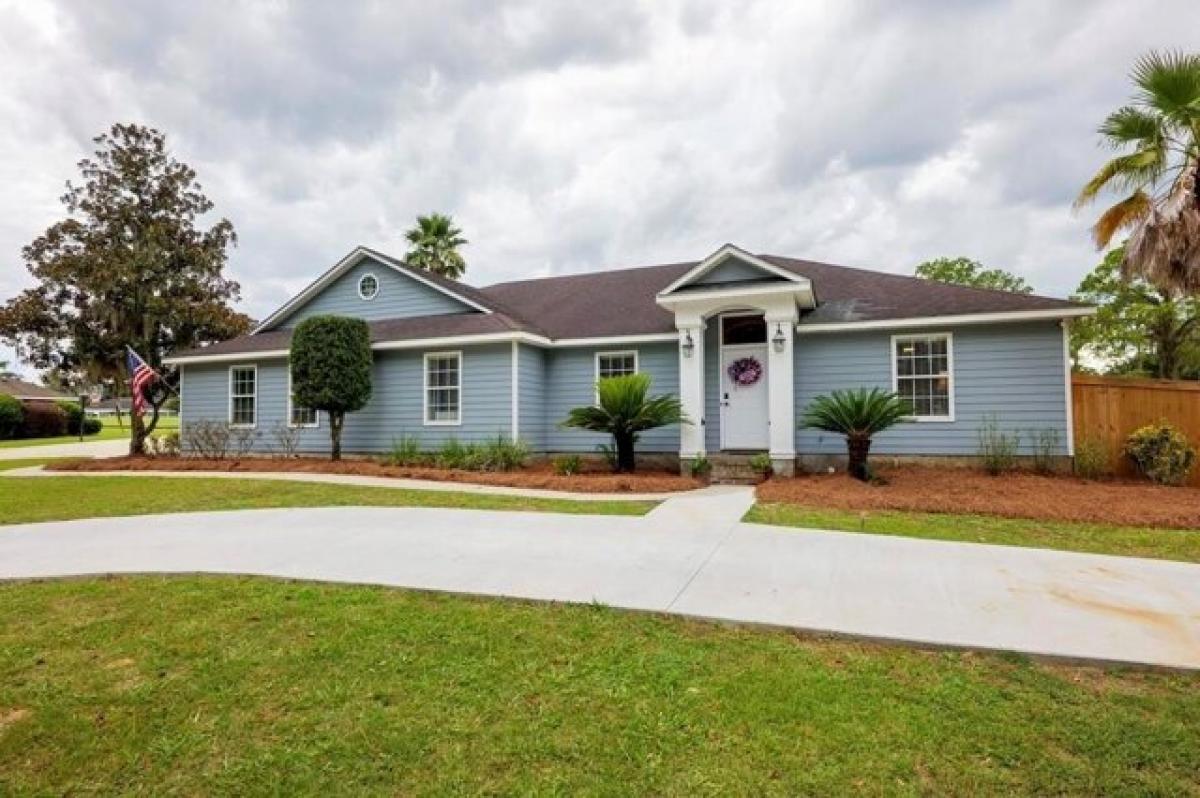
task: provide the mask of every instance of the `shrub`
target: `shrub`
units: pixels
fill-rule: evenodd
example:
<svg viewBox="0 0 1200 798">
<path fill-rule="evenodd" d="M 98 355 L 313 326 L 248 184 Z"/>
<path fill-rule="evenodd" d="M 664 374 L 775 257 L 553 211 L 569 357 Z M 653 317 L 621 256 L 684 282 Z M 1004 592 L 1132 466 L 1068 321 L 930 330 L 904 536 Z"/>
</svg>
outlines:
<svg viewBox="0 0 1200 798">
<path fill-rule="evenodd" d="M 281 456 L 285 458 L 293 458 L 297 454 L 302 434 L 301 428 L 281 421 L 272 426 L 270 434 Z"/>
<path fill-rule="evenodd" d="M 1085 479 L 1096 479 L 1111 472 L 1111 454 L 1107 445 L 1102 438 L 1087 436 L 1076 441 L 1074 460 L 1074 470 L 1076 475 Z"/>
<path fill-rule="evenodd" d="M 1002 430 L 996 416 L 985 416 L 978 433 L 979 439 L 978 454 L 987 473 L 994 476 L 1013 470 L 1015 467 L 1020 438 L 1019 432 L 1006 433 Z"/>
<path fill-rule="evenodd" d="M 187 428 L 186 445 L 189 451 L 199 457 L 209 459 L 225 459 L 228 455 L 231 439 L 231 431 L 227 423 L 217 421 L 201 420 L 194 422 L 189 421 Z"/>
<path fill-rule="evenodd" d="M 23 422 L 19 430 L 18 437 L 25 438 L 58 437 L 66 434 L 67 426 L 67 414 L 62 408 L 51 402 L 37 401 L 24 404 L 24 411 Z"/>
<path fill-rule="evenodd" d="M 510 471 L 525 467 L 529 454 L 529 449 L 527 444 L 519 439 L 515 440 L 510 439 L 503 435 L 499 435 L 484 445 L 485 470 L 504 471 Z"/>
<path fill-rule="evenodd" d="M 877 388 L 860 388 L 851 390 L 838 391 L 816 397 L 808 407 L 801 422 L 802 426 L 845 435 L 848 457 L 848 472 L 855 478 L 866 481 L 871 479 L 868 458 L 873 436 L 903 421 L 911 412 L 909 405 L 893 393 Z"/>
<path fill-rule="evenodd" d="M 418 439 L 410 435 L 403 435 L 398 438 L 393 439 L 392 447 L 388 455 L 384 457 L 385 464 L 408 467 L 425 465 L 429 464 L 431 457 L 422 451 Z"/>
<path fill-rule="evenodd" d="M 1183 434 L 1164 421 L 1145 426 L 1133 432 L 1126 441 L 1125 452 L 1135 463 L 1141 473 L 1153 481 L 1165 485 L 1180 485 L 1186 480 L 1195 459 L 1196 453 Z"/>
<path fill-rule="evenodd" d="M 749 461 L 750 468 L 764 476 L 769 476 L 772 470 L 772 464 L 769 454 L 761 452 L 752 456 Z"/>
<path fill-rule="evenodd" d="M 83 423 L 83 427 L 84 435 L 87 436 L 98 434 L 103 428 L 103 422 L 98 418 L 90 416 L 85 416 Z"/>
<path fill-rule="evenodd" d="M 555 473 L 561 476 L 571 476 L 580 473 L 582 469 L 582 458 L 576 454 L 566 455 L 554 459 L 552 463 L 553 469 Z"/>
<path fill-rule="evenodd" d="M 692 477 L 698 479 L 707 477 L 711 473 L 712 467 L 711 461 L 706 457 L 702 455 L 695 458 L 690 461 L 689 470 Z"/>
<path fill-rule="evenodd" d="M 180 436 L 178 432 L 173 431 L 159 435 L 153 435 L 146 438 L 147 449 L 151 456 L 168 456 L 173 457 L 178 455 L 180 451 Z"/>
<path fill-rule="evenodd" d="M 292 336 L 289 365 L 291 371 L 294 400 L 298 405 L 327 412 L 331 439 L 331 460 L 341 459 L 341 438 L 346 413 L 359 410 L 369 401 L 372 391 L 372 357 L 368 324 L 361 319 L 323 314 L 304 320 L 296 328 Z"/>
<path fill-rule="evenodd" d="M 252 452 L 258 442 L 261 438 L 261 434 L 257 429 L 246 427 L 232 427 L 230 430 L 230 440 L 233 452 L 235 458 L 240 458 Z"/>
<path fill-rule="evenodd" d="M 24 415 L 24 409 L 20 401 L 13 397 L 5 394 L 0 396 L 0 440 L 14 438 L 23 425 Z"/>
<path fill-rule="evenodd" d="M 97 434 L 102 428 L 102 422 L 98 419 L 86 415 L 80 403 L 64 400 L 55 403 L 66 414 L 66 434 L 77 436 L 81 434 L 81 426 L 83 435 L 90 435 Z"/>
<path fill-rule="evenodd" d="M 1049 474 L 1055 471 L 1056 460 L 1060 445 L 1060 437 L 1056 428 L 1044 428 L 1039 430 L 1031 430 L 1029 434 L 1031 445 L 1033 449 L 1033 469 L 1040 474 Z"/>
<path fill-rule="evenodd" d="M 616 472 L 631 472 L 636 469 L 635 446 L 642 431 L 678 423 L 690 423 L 683 414 L 679 398 L 672 395 L 647 396 L 652 383 L 650 374 L 638 373 L 629 375 L 601 379 L 597 383 L 597 404 L 571 409 L 561 426 L 611 434 L 612 438 Z"/>
</svg>

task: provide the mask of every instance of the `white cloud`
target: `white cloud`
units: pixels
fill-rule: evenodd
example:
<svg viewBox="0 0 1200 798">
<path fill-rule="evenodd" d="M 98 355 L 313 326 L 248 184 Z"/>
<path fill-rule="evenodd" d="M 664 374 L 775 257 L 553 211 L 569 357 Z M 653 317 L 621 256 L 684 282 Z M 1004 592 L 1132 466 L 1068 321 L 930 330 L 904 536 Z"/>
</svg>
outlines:
<svg viewBox="0 0 1200 798">
<path fill-rule="evenodd" d="M 1095 147 L 1095 125 L 1130 94 L 1126 73 L 1134 58 L 1149 48 L 1194 47 L 1188 36 L 1200 27 L 1200 5 L 1188 0 L 1134 4 L 1113 0 L 1076 4 L 1019 0 L 958 4 L 719 2 L 498 3 L 458 0 L 430 13 L 427 3 L 88 3 L 0 0 L 0 182 L 0 299 L 27 284 L 19 249 L 59 216 L 58 195 L 95 135 L 115 121 L 139 121 L 161 127 L 241 235 L 230 268 L 244 286 L 244 310 L 261 317 L 358 242 L 402 253 L 402 233 L 417 212 L 453 212 L 470 238 L 468 278 L 479 284 L 527 276 L 702 257 L 726 239 L 758 250 L 905 272 L 927 257 L 962 254 L 1019 272 L 1045 293 L 1066 294 L 1096 259 L 1086 236 L 1091 214 L 1071 215 L 1070 198 L 1104 153 Z"/>
</svg>

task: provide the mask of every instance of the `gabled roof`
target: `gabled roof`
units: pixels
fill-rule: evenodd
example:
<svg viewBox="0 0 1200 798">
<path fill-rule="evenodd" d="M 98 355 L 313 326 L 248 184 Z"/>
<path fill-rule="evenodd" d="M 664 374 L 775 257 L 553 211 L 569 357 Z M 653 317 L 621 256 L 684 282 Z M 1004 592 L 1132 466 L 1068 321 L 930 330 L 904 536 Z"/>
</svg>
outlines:
<svg viewBox="0 0 1200 798">
<path fill-rule="evenodd" d="M 756 270 L 764 277 L 781 279 L 786 282 L 808 286 L 809 282 L 804 276 L 782 268 L 770 262 L 752 254 L 730 243 L 726 243 L 715 252 L 693 267 L 658 293 L 658 297 L 665 297 L 686 288 L 695 286 L 706 276 L 723 264 L 731 260 L 735 260 Z"/>
<path fill-rule="evenodd" d="M 477 289 L 457 281 L 451 280 L 426 270 L 413 268 L 401 261 L 364 246 L 358 246 L 294 297 L 260 323 L 251 334 L 256 334 L 270 329 L 298 310 L 339 277 L 366 259 L 372 259 L 411 279 L 430 287 L 478 311 L 490 314 L 494 309 L 481 300 L 481 296 Z"/>
<path fill-rule="evenodd" d="M 378 348 L 407 341 L 456 337 L 511 335 L 544 345 L 616 337 L 671 338 L 675 333 L 675 315 L 657 304 L 662 293 L 686 288 L 689 278 L 702 279 L 705 265 L 723 251 L 763 264 L 765 272 L 794 286 L 809 284 L 819 301 L 815 308 L 803 311 L 797 329 L 818 332 L 825 330 L 1070 317 L 1093 312 L 1087 306 L 1061 299 L 952 285 L 912 277 L 765 254 L 752 255 L 729 245 L 705 260 L 514 281 L 478 288 L 405 266 L 401 261 L 360 246 L 349 257 L 370 257 L 484 311 L 479 313 L 449 314 L 370 322 L 372 339 Z M 348 268 L 346 258 L 259 327 L 263 331 L 201 349 L 178 353 L 171 359 L 286 350 L 291 332 L 267 329 L 335 277 L 330 273 Z"/>
<path fill-rule="evenodd" d="M 8 395 L 19 399 L 34 400 L 68 400 L 74 398 L 60 392 L 13 377 L 0 377 L 0 395 Z"/>
</svg>

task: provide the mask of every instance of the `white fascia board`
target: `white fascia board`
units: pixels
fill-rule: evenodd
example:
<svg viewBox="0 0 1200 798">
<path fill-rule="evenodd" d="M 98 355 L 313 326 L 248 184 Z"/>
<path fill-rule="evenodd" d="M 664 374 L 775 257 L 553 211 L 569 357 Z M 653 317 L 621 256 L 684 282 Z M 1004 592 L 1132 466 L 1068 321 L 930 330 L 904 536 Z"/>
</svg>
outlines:
<svg viewBox="0 0 1200 798">
<path fill-rule="evenodd" d="M 393 259 L 380 253 L 373 252 L 362 246 L 358 246 L 294 297 L 267 318 L 251 331 L 251 335 L 259 333 L 285 318 L 307 302 L 343 274 L 365 259 L 369 258 L 378 262 L 407 278 L 412 279 L 485 313 L 493 313 L 491 309 L 424 278 L 411 269 L 400 268 Z"/>
<path fill-rule="evenodd" d="M 797 332 L 802 334 L 880 329 L 901 329 L 934 326 L 962 325 L 1044 320 L 1056 320 L 1093 315 L 1097 309 L 1090 307 L 1000 312 L 860 321 L 808 324 L 801 322 L 796 325 Z"/>
<path fill-rule="evenodd" d="M 203 363 L 237 362 L 237 361 L 250 362 L 263 359 L 286 358 L 289 354 L 289 350 L 265 350 L 263 351 L 249 351 L 209 355 L 201 354 L 179 357 L 169 357 L 163 358 L 163 364 L 176 366 Z"/>
<path fill-rule="evenodd" d="M 763 271 L 791 282 L 800 283 L 809 283 L 806 278 L 770 263 L 732 244 L 725 244 L 660 292 L 657 296 L 662 297 L 670 294 L 707 274 L 728 257 L 734 257 Z"/>
<path fill-rule="evenodd" d="M 545 346 L 550 345 L 550 340 L 527 332 L 504 332 L 473 335 L 451 336 L 379 342 L 372 345 L 372 349 L 381 351 L 411 349 L 423 349 L 446 346 L 480 344 L 514 342 Z"/>
<path fill-rule="evenodd" d="M 804 300 L 807 307 L 813 306 L 813 295 L 810 284 L 806 281 L 802 283 L 772 284 L 756 286 L 743 286 L 735 288 L 714 288 L 710 290 L 694 290 L 683 293 L 668 295 L 661 293 L 656 296 L 656 303 L 665 308 L 670 309 L 677 306 L 723 300 L 749 298 L 776 295 L 791 295 Z"/>
<path fill-rule="evenodd" d="M 554 348 L 598 346 L 619 346 L 629 344 L 665 342 L 674 342 L 678 340 L 678 334 L 674 332 L 668 333 L 655 333 L 615 336 L 608 336 L 568 339 L 560 339 L 550 342 L 549 346 Z"/>
</svg>

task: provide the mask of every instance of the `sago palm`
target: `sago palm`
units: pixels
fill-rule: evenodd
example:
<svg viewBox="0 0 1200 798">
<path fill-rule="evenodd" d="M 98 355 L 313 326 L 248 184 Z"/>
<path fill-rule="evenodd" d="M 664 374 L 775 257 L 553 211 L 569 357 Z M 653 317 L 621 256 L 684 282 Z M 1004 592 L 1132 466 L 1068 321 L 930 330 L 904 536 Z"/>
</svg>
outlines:
<svg viewBox="0 0 1200 798">
<path fill-rule="evenodd" d="M 908 404 L 892 393 L 878 388 L 859 388 L 818 396 L 812 401 L 802 418 L 802 426 L 845 435 L 848 455 L 848 472 L 854 477 L 864 481 L 869 479 L 868 457 L 873 436 L 901 422 L 912 412 Z"/>
<path fill-rule="evenodd" d="M 1138 89 L 1131 104 L 1114 111 L 1098 129 L 1104 142 L 1122 153 L 1108 161 L 1084 187 L 1076 200 L 1076 208 L 1091 202 L 1107 187 L 1127 195 L 1103 213 L 1092 229 L 1098 247 L 1104 249 L 1120 231 L 1130 235 L 1121 267 L 1124 277 L 1143 277 L 1169 294 L 1200 292 L 1200 87 L 1200 54 L 1152 53 L 1137 61 L 1131 76 Z"/>
<path fill-rule="evenodd" d="M 615 468 L 619 472 L 631 472 L 635 470 L 635 445 L 642 431 L 678 423 L 689 423 L 682 411 L 679 399 L 670 395 L 648 396 L 651 380 L 649 375 L 642 373 L 602 379 L 597 383 L 598 402 L 594 405 L 572 408 L 561 426 L 611 434 L 616 452 Z"/>
<path fill-rule="evenodd" d="M 427 270 L 452 279 L 460 279 L 466 270 L 466 262 L 457 249 L 469 243 L 462 235 L 462 230 L 455 226 L 451 216 L 435 213 L 426 216 L 417 216 L 417 225 L 407 231 L 405 237 L 411 245 L 405 259 L 409 265 Z"/>
</svg>

